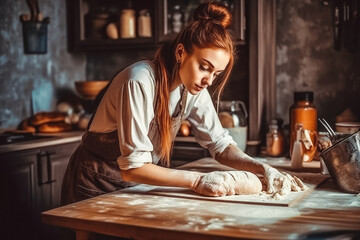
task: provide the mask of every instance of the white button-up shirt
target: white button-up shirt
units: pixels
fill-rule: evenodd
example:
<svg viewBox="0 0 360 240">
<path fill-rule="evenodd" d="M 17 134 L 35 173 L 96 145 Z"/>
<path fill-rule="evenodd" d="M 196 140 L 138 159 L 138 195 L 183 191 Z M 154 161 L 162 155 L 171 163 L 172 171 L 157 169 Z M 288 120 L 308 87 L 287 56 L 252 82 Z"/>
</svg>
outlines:
<svg viewBox="0 0 360 240">
<path fill-rule="evenodd" d="M 159 134 L 153 134 L 157 126 L 153 120 L 155 116 L 155 95 L 156 84 L 154 72 L 154 66 L 151 61 L 145 60 L 131 65 L 119 73 L 113 80 L 110 86 L 100 102 L 92 123 L 89 129 L 90 132 L 107 132 L 118 131 L 119 142 L 121 155 L 117 159 L 120 169 L 127 169 L 139 167 L 147 163 L 152 163 L 157 164 L 160 159 L 159 155 L 160 143 Z M 188 119 L 192 126 L 192 131 L 197 142 L 202 146 L 208 149 L 213 158 L 218 153 L 223 151 L 230 144 L 236 144 L 226 130 L 222 126 L 219 120 L 210 95 L 206 89 L 194 96 L 189 93 L 187 97 L 185 111 L 181 119 Z M 170 114 L 173 115 L 176 107 L 181 99 L 181 90 L 185 86 L 181 85 L 170 93 Z"/>
</svg>

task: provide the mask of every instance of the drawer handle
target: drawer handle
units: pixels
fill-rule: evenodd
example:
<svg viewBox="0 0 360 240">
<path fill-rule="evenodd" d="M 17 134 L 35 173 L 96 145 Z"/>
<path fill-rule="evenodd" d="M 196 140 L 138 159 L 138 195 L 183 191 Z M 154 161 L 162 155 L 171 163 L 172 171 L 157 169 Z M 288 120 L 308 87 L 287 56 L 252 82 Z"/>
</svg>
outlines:
<svg viewBox="0 0 360 240">
<path fill-rule="evenodd" d="M 51 178 L 53 177 L 53 176 L 51 164 L 51 155 L 53 155 L 56 153 L 53 151 L 45 151 L 47 152 L 39 151 L 41 152 L 37 154 L 38 156 L 38 174 L 39 180 L 38 178 L 39 184 L 40 185 L 49 184 L 55 182 L 56 182 L 56 180 Z M 46 161 L 47 162 L 43 163 L 43 158 L 46 157 Z M 46 172 L 46 176 L 43 175 L 45 174 L 44 169 Z M 46 164 L 46 167 L 43 166 Z"/>
</svg>

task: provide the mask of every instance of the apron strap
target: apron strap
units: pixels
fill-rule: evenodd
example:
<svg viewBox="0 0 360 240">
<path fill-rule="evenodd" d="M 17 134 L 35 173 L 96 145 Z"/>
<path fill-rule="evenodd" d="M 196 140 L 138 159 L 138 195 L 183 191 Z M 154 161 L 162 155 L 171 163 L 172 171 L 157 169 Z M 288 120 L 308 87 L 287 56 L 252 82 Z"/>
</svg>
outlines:
<svg viewBox="0 0 360 240">
<path fill-rule="evenodd" d="M 102 89 L 100 93 L 99 93 L 94 101 L 95 103 L 95 108 L 92 114 L 90 119 L 89 120 L 86 130 L 87 131 L 89 131 L 89 129 L 96 113 L 96 112 L 101 100 L 107 91 L 110 85 L 114 78 L 113 78 L 104 89 Z"/>
</svg>

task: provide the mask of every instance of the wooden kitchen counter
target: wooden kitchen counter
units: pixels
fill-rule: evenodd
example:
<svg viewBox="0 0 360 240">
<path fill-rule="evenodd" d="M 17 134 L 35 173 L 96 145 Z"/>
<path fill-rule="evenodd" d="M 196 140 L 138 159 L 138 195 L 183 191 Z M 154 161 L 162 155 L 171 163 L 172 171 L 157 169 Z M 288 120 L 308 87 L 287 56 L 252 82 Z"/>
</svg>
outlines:
<svg viewBox="0 0 360 240">
<path fill-rule="evenodd" d="M 135 239 L 229 239 L 305 239 L 311 234 L 322 232 L 346 232 L 346 234 L 359 234 L 360 224 L 360 195 L 343 193 L 336 188 L 331 178 L 327 178 L 322 184 L 294 206 L 277 206 L 216 201 L 205 199 L 187 198 L 172 196 L 157 195 L 148 191 L 157 187 L 142 184 L 132 188 L 114 192 L 44 212 L 42 214 L 42 219 L 44 223 L 73 229 L 77 230 L 77 239 L 88 239 L 89 232 L 93 232 Z M 203 171 L 223 170 L 217 162 L 210 158 L 204 158 L 183 166 L 180 168 Z"/>
<path fill-rule="evenodd" d="M 70 132 L 50 133 L 36 133 L 35 135 L 44 138 L 40 138 L 35 140 L 20 142 L 13 143 L 0 146 L 0 154 L 5 153 L 26 150 L 31 149 L 35 147 L 37 148 L 50 146 L 69 143 L 80 141 L 84 132 L 85 131 L 68 131 Z"/>
</svg>

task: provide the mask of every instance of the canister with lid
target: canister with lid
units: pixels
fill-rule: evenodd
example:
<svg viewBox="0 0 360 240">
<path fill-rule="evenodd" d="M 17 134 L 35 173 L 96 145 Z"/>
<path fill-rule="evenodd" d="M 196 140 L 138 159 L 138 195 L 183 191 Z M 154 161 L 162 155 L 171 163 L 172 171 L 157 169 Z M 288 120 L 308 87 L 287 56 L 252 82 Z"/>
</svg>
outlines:
<svg viewBox="0 0 360 240">
<path fill-rule="evenodd" d="M 132 9 L 124 9 L 121 11 L 120 22 L 120 37 L 125 39 L 128 38 L 135 38 L 136 36 L 136 26 L 135 11 Z"/>
<path fill-rule="evenodd" d="M 144 9 L 139 12 L 138 23 L 138 36 L 141 37 L 151 37 L 152 35 L 151 24 L 151 20 L 150 11 L 146 9 Z"/>
<path fill-rule="evenodd" d="M 304 150 L 304 154 L 303 161 L 312 161 L 313 158 L 316 152 L 317 144 L 317 110 L 313 103 L 313 92 L 309 91 L 300 91 L 298 92 L 294 92 L 294 102 L 290 109 L 290 156 L 292 152 L 293 145 L 296 139 L 296 124 L 302 124 L 303 129 L 302 140 L 305 146 Z"/>
</svg>

